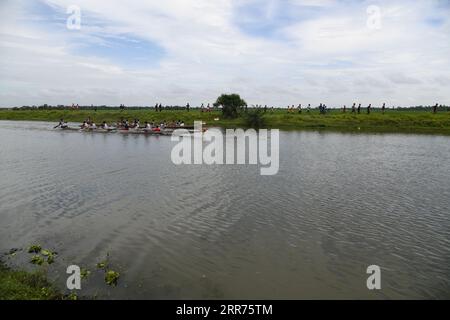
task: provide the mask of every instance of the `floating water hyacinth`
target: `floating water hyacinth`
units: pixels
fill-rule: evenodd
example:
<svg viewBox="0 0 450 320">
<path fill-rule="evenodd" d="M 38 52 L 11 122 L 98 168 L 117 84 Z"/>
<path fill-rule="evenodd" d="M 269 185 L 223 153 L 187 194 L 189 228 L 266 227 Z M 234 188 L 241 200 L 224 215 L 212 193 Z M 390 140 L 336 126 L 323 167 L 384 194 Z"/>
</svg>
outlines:
<svg viewBox="0 0 450 320">
<path fill-rule="evenodd" d="M 29 253 L 40 253 L 42 249 L 40 245 L 31 245 L 28 250 Z"/>
<path fill-rule="evenodd" d="M 17 252 L 21 250 L 22 249 L 15 248 L 13 248 L 9 250 L 8 255 L 14 256 Z"/>
<path fill-rule="evenodd" d="M 41 265 L 44 263 L 44 259 L 40 256 L 38 255 L 34 255 L 31 259 L 30 261 L 32 264 Z"/>
<path fill-rule="evenodd" d="M 90 274 L 91 273 L 88 269 L 84 268 L 81 268 L 80 274 L 82 279 L 83 279 L 87 278 Z"/>
<path fill-rule="evenodd" d="M 105 269 L 107 266 L 108 265 L 109 253 L 106 254 L 106 259 L 98 263 L 96 264 L 98 265 L 96 265 L 98 269 Z"/>
<path fill-rule="evenodd" d="M 55 255 L 52 254 L 48 255 L 47 260 L 48 265 L 49 264 L 52 264 L 54 261 L 54 256 Z"/>
<path fill-rule="evenodd" d="M 64 299 L 69 300 L 78 300 L 78 295 L 75 293 L 71 293 Z"/>
<path fill-rule="evenodd" d="M 119 280 L 120 275 L 119 273 L 111 270 L 108 270 L 105 274 L 105 282 L 109 285 L 116 286 L 117 284 L 118 278 Z"/>
</svg>

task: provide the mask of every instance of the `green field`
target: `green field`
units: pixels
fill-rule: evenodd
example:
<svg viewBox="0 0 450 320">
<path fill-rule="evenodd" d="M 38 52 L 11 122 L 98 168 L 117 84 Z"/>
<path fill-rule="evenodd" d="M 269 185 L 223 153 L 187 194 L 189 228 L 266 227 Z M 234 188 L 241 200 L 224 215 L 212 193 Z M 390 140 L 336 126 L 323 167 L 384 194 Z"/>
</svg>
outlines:
<svg viewBox="0 0 450 320">
<path fill-rule="evenodd" d="M 450 134 L 450 111 L 441 111 L 434 115 L 431 111 L 397 110 L 388 109 L 384 115 L 380 110 L 373 110 L 371 114 L 366 114 L 365 109 L 361 114 L 343 113 L 339 110 L 333 110 L 324 115 L 319 114 L 319 110 L 303 111 L 301 115 L 297 112 L 289 113 L 285 110 L 277 109 L 273 111 L 269 110 L 264 115 L 266 127 L 287 130 L 321 130 L 379 132 L 400 132 L 423 133 Z M 28 120 L 58 122 L 61 117 L 70 122 L 81 122 L 90 116 L 97 123 L 105 122 L 114 123 L 122 118 L 131 120 L 138 119 L 142 122 L 147 121 L 170 121 L 183 120 L 187 125 L 191 125 L 196 120 L 201 120 L 207 123 L 207 126 L 218 126 L 231 128 L 236 127 L 245 127 L 245 120 L 241 118 L 231 120 L 223 119 L 220 110 L 208 113 L 193 109 L 189 112 L 182 110 L 165 110 L 156 113 L 153 109 L 132 109 L 121 111 L 119 109 L 101 110 L 96 111 L 92 110 L 24 110 L 0 109 L 0 120 Z"/>
</svg>

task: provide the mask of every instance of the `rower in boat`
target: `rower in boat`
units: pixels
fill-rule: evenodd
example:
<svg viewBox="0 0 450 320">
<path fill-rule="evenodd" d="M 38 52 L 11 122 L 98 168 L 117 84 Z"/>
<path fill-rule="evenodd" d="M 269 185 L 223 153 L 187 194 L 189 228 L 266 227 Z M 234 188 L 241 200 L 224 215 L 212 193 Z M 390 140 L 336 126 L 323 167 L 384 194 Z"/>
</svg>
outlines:
<svg viewBox="0 0 450 320">
<path fill-rule="evenodd" d="M 160 132 L 161 130 L 159 126 L 157 126 L 151 130 L 154 132 Z"/>
<path fill-rule="evenodd" d="M 134 119 L 133 124 L 132 122 L 131 128 L 136 129 L 134 130 L 138 130 L 140 126 L 139 120 L 138 119 Z"/>
<path fill-rule="evenodd" d="M 123 119 L 120 125 L 120 129 L 127 130 L 129 130 L 130 126 L 129 127 L 129 123 L 127 119 L 124 120 Z"/>
<path fill-rule="evenodd" d="M 105 130 L 109 130 L 110 128 L 106 122 L 107 121 L 104 121 L 101 127 Z"/>
<path fill-rule="evenodd" d="M 152 131 L 152 124 L 150 124 L 150 123 L 146 121 L 145 124 L 144 130 L 147 131 Z"/>
<path fill-rule="evenodd" d="M 96 130 L 97 128 L 96 124 L 93 122 L 92 122 L 89 128 L 93 130 Z"/>
<path fill-rule="evenodd" d="M 65 120 L 61 118 L 59 124 L 53 128 L 55 128 L 55 129 L 59 127 L 62 129 L 64 129 L 68 128 L 68 125 L 66 121 L 63 121 Z"/>
</svg>

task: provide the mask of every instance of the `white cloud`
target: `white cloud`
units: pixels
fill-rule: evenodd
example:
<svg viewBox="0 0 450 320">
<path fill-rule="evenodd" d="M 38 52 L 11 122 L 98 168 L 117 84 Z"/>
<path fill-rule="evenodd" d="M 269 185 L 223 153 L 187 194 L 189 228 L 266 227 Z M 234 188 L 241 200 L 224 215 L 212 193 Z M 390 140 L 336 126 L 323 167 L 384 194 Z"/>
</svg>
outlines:
<svg viewBox="0 0 450 320">
<path fill-rule="evenodd" d="M 380 104 L 385 101 L 394 105 L 450 103 L 450 93 L 444 80 L 450 72 L 450 47 L 448 14 L 433 1 L 379 1 L 383 19 L 381 30 L 368 30 L 366 7 L 372 3 L 349 3 L 327 0 L 318 1 L 290 0 L 290 5 L 301 11 L 302 6 L 315 6 L 316 13 L 306 19 L 278 25 L 276 12 L 287 4 L 282 1 L 258 1 L 266 8 L 260 22 L 271 19 L 278 38 L 249 34 L 235 23 L 235 15 L 243 1 L 225 0 L 190 0 L 151 1 L 49 0 L 45 2 L 64 11 L 67 6 L 77 3 L 82 9 L 82 30 L 69 32 L 61 24 L 29 20 L 29 2 L 7 0 L 0 4 L 2 18 L 0 24 L 0 102 L 2 106 L 58 103 L 152 105 L 158 102 L 183 105 L 188 101 L 193 105 L 212 101 L 222 92 L 238 91 L 249 103 L 283 106 L 300 103 L 316 104 L 323 102 L 331 106 L 347 105 L 357 100 L 366 103 Z M 157 64 L 143 64 L 141 68 L 131 67 L 113 60 L 109 55 L 101 56 L 76 54 L 72 48 L 81 44 L 102 45 L 105 36 L 121 39 L 140 39 L 156 44 L 165 50 Z M 426 17 L 448 18 L 439 26 L 426 23 Z"/>
</svg>

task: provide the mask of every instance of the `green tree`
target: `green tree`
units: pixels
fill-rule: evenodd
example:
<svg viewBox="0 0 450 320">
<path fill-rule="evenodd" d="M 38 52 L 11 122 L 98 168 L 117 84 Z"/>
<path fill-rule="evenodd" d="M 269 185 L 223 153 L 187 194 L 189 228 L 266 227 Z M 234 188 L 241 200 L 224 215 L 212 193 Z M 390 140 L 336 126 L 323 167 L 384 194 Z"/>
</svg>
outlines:
<svg viewBox="0 0 450 320">
<path fill-rule="evenodd" d="M 222 108 L 223 116 L 226 118 L 237 118 L 242 110 L 243 107 L 247 105 L 247 103 L 237 94 L 222 94 L 217 100 L 214 104 L 215 108 L 221 106 Z"/>
</svg>

